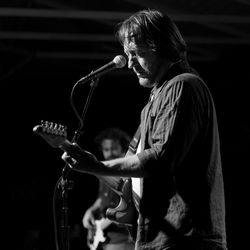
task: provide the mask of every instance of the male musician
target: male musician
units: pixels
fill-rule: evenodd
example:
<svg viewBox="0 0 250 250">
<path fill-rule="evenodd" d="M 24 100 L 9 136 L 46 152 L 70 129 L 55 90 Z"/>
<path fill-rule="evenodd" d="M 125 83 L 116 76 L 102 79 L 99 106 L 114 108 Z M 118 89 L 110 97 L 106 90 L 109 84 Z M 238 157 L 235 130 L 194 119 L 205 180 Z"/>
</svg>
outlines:
<svg viewBox="0 0 250 250">
<path fill-rule="evenodd" d="M 155 10 L 146 9 L 135 13 L 119 24 L 117 34 L 128 60 L 128 66 L 137 76 L 140 86 L 152 89 L 149 101 L 145 105 L 140 114 L 140 139 L 135 154 L 120 158 L 101 162 L 92 154 L 76 145 L 72 145 L 62 157 L 75 171 L 114 178 L 111 187 L 118 191 L 124 178 L 130 178 L 132 182 L 132 194 L 138 214 L 136 222 L 135 249 L 140 250 L 227 250 L 225 215 L 225 201 L 223 175 L 220 150 L 220 142 L 216 110 L 212 96 L 206 84 L 196 71 L 190 67 L 187 57 L 187 45 L 175 23 L 167 15 Z"/>
<path fill-rule="evenodd" d="M 87 239 L 88 245 L 91 250 L 99 249 L 112 250 L 130 250 L 134 249 L 134 245 L 131 240 L 130 236 L 125 226 L 121 224 L 115 223 L 105 218 L 105 215 L 107 208 L 114 208 L 119 204 L 120 198 L 117 194 L 100 181 L 99 187 L 99 191 L 97 199 L 94 203 L 85 213 L 82 220 L 84 228 L 88 229 L 88 235 Z M 95 139 L 95 141 L 102 155 L 105 160 L 109 160 L 124 156 L 127 150 L 130 141 L 130 137 L 123 131 L 117 128 L 109 128 L 100 132 Z"/>
</svg>

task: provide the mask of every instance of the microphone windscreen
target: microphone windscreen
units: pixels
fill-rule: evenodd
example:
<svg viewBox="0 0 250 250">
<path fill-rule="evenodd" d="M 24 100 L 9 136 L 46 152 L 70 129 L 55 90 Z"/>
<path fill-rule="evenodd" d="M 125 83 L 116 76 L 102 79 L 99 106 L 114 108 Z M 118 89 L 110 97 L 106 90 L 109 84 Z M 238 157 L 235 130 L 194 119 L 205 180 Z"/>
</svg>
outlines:
<svg viewBox="0 0 250 250">
<path fill-rule="evenodd" d="M 114 64 L 115 62 L 116 68 L 123 68 L 126 64 L 127 62 L 125 57 L 121 55 L 116 56 L 113 60 Z"/>
</svg>

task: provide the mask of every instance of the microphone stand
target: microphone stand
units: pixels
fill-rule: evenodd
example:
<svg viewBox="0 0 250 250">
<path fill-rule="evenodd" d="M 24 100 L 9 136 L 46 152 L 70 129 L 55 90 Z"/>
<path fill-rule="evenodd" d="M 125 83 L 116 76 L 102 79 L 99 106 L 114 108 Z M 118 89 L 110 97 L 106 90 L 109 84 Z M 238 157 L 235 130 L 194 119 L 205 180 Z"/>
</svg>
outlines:
<svg viewBox="0 0 250 250">
<path fill-rule="evenodd" d="M 72 180 L 68 180 L 69 172 L 70 174 L 71 169 L 68 164 L 66 164 L 62 171 L 61 182 L 60 182 L 62 190 L 62 213 L 61 228 L 62 244 L 63 250 L 70 250 L 70 229 L 69 222 L 68 217 L 69 219 L 68 195 L 68 192 L 73 188 L 73 184 L 74 184 Z M 91 79 L 90 90 L 83 110 L 81 116 L 78 113 L 73 102 L 73 93 L 75 88 L 78 84 L 80 81 L 77 82 L 72 89 L 71 94 L 71 105 L 76 115 L 79 120 L 79 126 L 77 130 L 75 132 L 72 140 L 71 143 L 77 143 L 78 140 L 81 134 L 83 133 L 84 121 L 89 105 L 92 96 L 95 88 L 96 88 L 99 81 L 99 78 L 93 78 L 95 79 Z"/>
<path fill-rule="evenodd" d="M 68 192 L 73 188 L 73 184 L 74 184 L 72 180 L 68 180 L 68 176 L 70 171 L 70 167 L 66 164 L 62 171 L 61 183 L 62 193 L 61 192 L 62 198 L 62 207 L 61 230 L 61 237 L 62 249 L 65 250 L 69 250 L 70 248 L 70 243 L 69 245 L 70 239 L 70 227 L 68 221 L 68 209 L 69 211 L 68 204 Z"/>
</svg>

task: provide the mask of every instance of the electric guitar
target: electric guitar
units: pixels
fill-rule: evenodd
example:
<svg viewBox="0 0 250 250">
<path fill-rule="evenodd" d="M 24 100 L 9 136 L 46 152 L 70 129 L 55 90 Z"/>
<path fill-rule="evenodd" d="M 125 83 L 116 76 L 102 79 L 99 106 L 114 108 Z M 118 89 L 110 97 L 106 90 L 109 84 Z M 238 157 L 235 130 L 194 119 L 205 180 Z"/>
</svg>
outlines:
<svg viewBox="0 0 250 250">
<path fill-rule="evenodd" d="M 118 189 L 116 184 L 114 186 L 114 178 L 117 182 L 117 177 L 104 176 L 100 176 L 96 176 L 103 182 L 108 185 L 111 189 L 119 195 L 120 199 L 119 204 L 114 208 L 108 208 L 106 212 L 106 216 L 109 220 L 120 223 L 130 225 L 132 225 L 136 222 L 137 212 L 133 202 L 132 193 L 132 184 L 130 178 L 123 178 L 122 183 Z M 41 125 L 36 125 L 33 129 L 33 133 L 40 135 L 48 144 L 54 148 L 59 148 L 66 152 L 73 145 L 67 138 L 67 127 L 60 124 L 46 121 L 41 121 Z"/>
<path fill-rule="evenodd" d="M 93 230 L 89 229 L 88 231 L 87 240 L 87 245 L 89 246 L 90 250 L 97 250 L 100 245 L 106 241 L 107 241 L 107 239 L 104 233 L 104 231 L 112 222 L 111 220 L 104 218 L 95 221 L 95 227 Z"/>
</svg>

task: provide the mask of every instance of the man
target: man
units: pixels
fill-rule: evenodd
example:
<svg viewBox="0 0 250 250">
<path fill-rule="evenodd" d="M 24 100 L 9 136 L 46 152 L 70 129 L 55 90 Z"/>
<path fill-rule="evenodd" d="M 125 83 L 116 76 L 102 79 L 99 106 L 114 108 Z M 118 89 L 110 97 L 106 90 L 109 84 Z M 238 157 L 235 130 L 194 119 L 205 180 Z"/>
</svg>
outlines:
<svg viewBox="0 0 250 250">
<path fill-rule="evenodd" d="M 130 235 L 127 228 L 124 225 L 115 223 L 110 220 L 106 218 L 106 210 L 109 208 L 113 208 L 117 207 L 120 201 L 120 197 L 106 185 L 100 181 L 98 197 L 94 203 L 85 213 L 82 220 L 84 228 L 88 229 L 88 234 L 87 241 L 89 246 L 91 250 L 97 249 L 114 250 L 134 250 L 134 245 Z M 107 128 L 99 133 L 95 139 L 95 143 L 97 144 L 98 148 L 101 153 L 104 160 L 109 160 L 121 157 L 124 157 L 127 151 L 130 140 L 129 135 L 120 129 L 116 128 Z"/>
<path fill-rule="evenodd" d="M 223 250 L 227 249 L 226 239 L 224 187 L 221 162 L 219 135 L 215 107 L 212 97 L 205 83 L 195 71 L 190 68 L 186 55 L 187 47 L 177 27 L 170 18 L 155 10 L 142 10 L 128 18 L 118 26 L 118 37 L 124 47 L 124 51 L 128 58 L 128 66 L 137 76 L 140 85 L 152 89 L 150 99 L 141 112 L 140 137 L 135 154 L 127 154 L 126 157 L 102 162 L 98 161 L 94 155 L 81 149 L 78 145 L 71 145 L 67 151 L 62 157 L 74 170 L 101 176 L 114 176 L 111 187 L 118 190 L 124 177 L 132 178 L 133 195 L 138 214 L 135 231 L 136 249 L 144 249 L 199 250 Z"/>
</svg>

